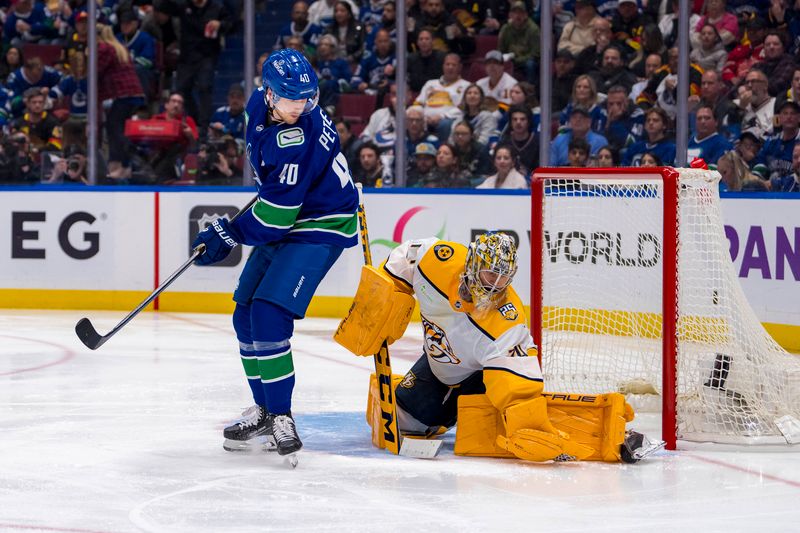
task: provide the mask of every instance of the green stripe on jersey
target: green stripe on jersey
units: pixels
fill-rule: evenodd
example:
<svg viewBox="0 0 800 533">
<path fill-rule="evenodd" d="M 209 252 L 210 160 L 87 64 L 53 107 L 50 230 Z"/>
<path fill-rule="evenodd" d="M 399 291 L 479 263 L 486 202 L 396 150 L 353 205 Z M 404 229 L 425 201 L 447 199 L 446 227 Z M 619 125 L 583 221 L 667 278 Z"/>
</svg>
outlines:
<svg viewBox="0 0 800 533">
<path fill-rule="evenodd" d="M 260 198 L 253 207 L 253 213 L 256 219 L 264 225 L 279 228 L 291 228 L 294 224 L 297 216 L 302 206 L 283 206 L 271 203 Z"/>
<path fill-rule="evenodd" d="M 272 382 L 287 378 L 293 374 L 294 370 L 292 356 L 292 351 L 286 353 L 275 357 L 272 356 L 268 359 L 258 359 L 258 365 L 262 382 Z"/>
<path fill-rule="evenodd" d="M 357 232 L 358 228 L 357 218 L 355 214 L 348 214 L 344 215 L 331 215 L 314 219 L 305 219 L 297 221 L 290 232 L 321 232 L 336 233 L 348 237 L 354 236 Z"/>
</svg>

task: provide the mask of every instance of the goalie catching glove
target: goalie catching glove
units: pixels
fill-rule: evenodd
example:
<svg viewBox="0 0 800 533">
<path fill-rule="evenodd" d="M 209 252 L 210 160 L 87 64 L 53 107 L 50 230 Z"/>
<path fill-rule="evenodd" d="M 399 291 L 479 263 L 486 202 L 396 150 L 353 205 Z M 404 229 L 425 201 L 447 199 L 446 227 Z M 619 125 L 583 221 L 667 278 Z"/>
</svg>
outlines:
<svg viewBox="0 0 800 533">
<path fill-rule="evenodd" d="M 363 266 L 358 289 L 347 315 L 341 322 L 333 338 L 340 344 L 356 355 L 363 356 L 371 356 L 378 352 L 384 340 L 389 344 L 402 337 L 409 323 L 415 304 L 415 299 L 408 293 L 398 289 L 397 285 L 379 270 L 371 266 Z"/>
<path fill-rule="evenodd" d="M 192 244 L 193 251 L 202 245 L 204 250 L 195 260 L 195 264 L 202 266 L 213 264 L 224 260 L 229 254 L 241 241 L 242 237 L 236 229 L 224 218 L 219 218 L 198 234 Z"/>
</svg>

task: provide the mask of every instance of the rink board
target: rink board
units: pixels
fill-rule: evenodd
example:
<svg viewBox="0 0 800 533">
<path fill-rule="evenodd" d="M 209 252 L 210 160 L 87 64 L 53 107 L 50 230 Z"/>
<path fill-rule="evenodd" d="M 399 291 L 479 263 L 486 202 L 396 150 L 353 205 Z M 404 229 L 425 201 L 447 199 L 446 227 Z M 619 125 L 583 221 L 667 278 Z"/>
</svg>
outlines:
<svg viewBox="0 0 800 533">
<path fill-rule="evenodd" d="M 219 216 L 231 216 L 253 196 L 248 189 L 158 189 L 113 188 L 92 190 L 35 190 L 5 189 L 0 200 L 0 256 L 0 307 L 15 308 L 93 309 L 131 310 L 187 258 L 191 240 L 201 226 Z M 734 269 L 756 314 L 781 344 L 797 352 L 800 346 L 800 196 L 724 197 L 721 202 Z M 527 305 L 529 297 L 529 247 L 530 199 L 527 194 L 468 191 L 437 191 L 428 193 L 372 190 L 364 195 L 375 263 L 382 261 L 403 240 L 433 236 L 464 243 L 487 228 L 509 231 L 519 241 L 520 269 L 514 284 Z M 158 309 L 174 311 L 221 312 L 232 310 L 231 293 L 249 250 L 239 246 L 223 265 L 189 268 L 157 302 Z M 341 316 L 347 309 L 358 280 L 362 256 L 360 246 L 346 251 L 320 286 L 309 312 L 309 316 Z M 636 242 L 636 228 L 617 228 L 624 242 Z M 625 274 L 636 280 L 649 265 L 629 267 Z M 652 302 L 652 309 L 641 309 L 646 312 L 658 309 L 658 302 Z M 593 275 L 589 264 L 585 275 Z"/>
</svg>

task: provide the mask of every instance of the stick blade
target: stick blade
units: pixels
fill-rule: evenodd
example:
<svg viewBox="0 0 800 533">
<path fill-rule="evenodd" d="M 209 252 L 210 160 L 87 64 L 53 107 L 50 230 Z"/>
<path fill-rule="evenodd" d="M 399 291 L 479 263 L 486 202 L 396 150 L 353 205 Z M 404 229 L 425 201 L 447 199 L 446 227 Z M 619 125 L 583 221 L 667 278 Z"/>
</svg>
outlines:
<svg viewBox="0 0 800 533">
<path fill-rule="evenodd" d="M 87 347 L 92 350 L 95 350 L 105 342 L 105 338 L 99 335 L 88 318 L 83 318 L 75 325 L 75 331 L 78 337 L 83 343 Z"/>
<path fill-rule="evenodd" d="M 442 445 L 443 441 L 438 439 L 424 439 L 420 438 L 404 437 L 399 451 L 399 455 L 409 457 L 424 459 L 433 459 L 438 453 Z"/>
</svg>

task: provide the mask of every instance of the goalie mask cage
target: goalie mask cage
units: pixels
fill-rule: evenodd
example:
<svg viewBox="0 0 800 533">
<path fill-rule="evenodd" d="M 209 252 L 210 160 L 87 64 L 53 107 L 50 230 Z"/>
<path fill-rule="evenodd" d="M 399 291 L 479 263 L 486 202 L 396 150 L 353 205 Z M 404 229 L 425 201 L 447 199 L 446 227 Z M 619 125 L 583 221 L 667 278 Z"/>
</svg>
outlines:
<svg viewBox="0 0 800 533">
<path fill-rule="evenodd" d="M 582 393 L 622 392 L 628 394 L 661 395 L 662 433 L 669 449 L 675 449 L 677 439 L 738 444 L 800 443 L 800 359 L 784 351 L 765 331 L 747 302 L 734 271 L 722 223 L 718 189 L 719 173 L 706 170 L 662 168 L 579 169 L 538 169 L 532 177 L 531 272 L 531 317 L 534 340 L 539 345 L 546 390 Z"/>
</svg>

